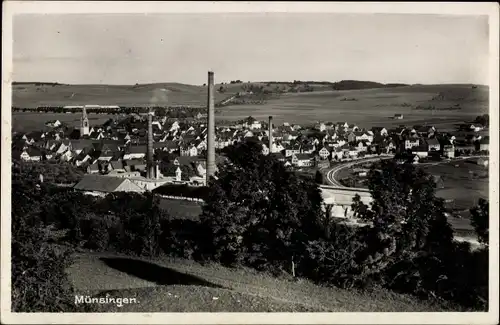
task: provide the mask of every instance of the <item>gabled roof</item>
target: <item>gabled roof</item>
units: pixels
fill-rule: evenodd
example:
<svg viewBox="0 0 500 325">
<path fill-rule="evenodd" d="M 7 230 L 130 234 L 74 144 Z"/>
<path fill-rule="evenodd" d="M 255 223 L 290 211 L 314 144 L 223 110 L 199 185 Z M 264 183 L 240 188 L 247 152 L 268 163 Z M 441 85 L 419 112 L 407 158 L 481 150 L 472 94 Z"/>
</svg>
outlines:
<svg viewBox="0 0 500 325">
<path fill-rule="evenodd" d="M 95 191 L 108 193 L 116 191 L 120 186 L 125 185 L 130 188 L 135 188 L 138 192 L 143 190 L 138 186 L 129 180 L 125 178 L 113 177 L 109 176 L 93 175 L 85 175 L 81 181 L 74 186 L 74 189 L 88 191 Z"/>
</svg>

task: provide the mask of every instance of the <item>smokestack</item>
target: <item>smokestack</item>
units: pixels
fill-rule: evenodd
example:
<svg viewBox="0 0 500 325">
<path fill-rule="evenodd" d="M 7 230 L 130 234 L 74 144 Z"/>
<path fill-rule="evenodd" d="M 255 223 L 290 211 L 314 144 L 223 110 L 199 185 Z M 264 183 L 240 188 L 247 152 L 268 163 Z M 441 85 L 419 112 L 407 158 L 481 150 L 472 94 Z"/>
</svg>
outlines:
<svg viewBox="0 0 500 325">
<path fill-rule="evenodd" d="M 268 135 L 269 143 L 269 153 L 272 153 L 273 135 L 272 133 L 273 133 L 272 121 L 273 117 L 271 116 L 269 116 L 268 128 L 269 136 Z"/>
<path fill-rule="evenodd" d="M 150 106 L 147 117 L 148 119 L 148 125 L 147 146 L 147 179 L 151 179 L 155 178 L 154 154 L 153 140 L 152 121 L 152 116 L 154 113 L 151 107 Z"/>
<path fill-rule="evenodd" d="M 207 116 L 208 120 L 207 141 L 207 155 L 206 182 L 207 186 L 211 176 L 215 175 L 215 144 L 214 146 L 215 138 L 215 128 L 214 105 L 214 74 L 211 70 L 208 73 L 208 91 Z"/>
</svg>

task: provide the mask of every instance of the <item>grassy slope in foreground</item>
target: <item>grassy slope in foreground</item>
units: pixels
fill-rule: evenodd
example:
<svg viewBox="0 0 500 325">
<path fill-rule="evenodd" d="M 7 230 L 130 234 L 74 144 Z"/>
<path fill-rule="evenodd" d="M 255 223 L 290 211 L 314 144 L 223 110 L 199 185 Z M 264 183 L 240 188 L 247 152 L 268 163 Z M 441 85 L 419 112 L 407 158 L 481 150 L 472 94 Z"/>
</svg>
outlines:
<svg viewBox="0 0 500 325">
<path fill-rule="evenodd" d="M 153 260 L 137 259 L 111 254 L 84 253 L 78 254 L 75 262 L 68 272 L 78 294 L 86 294 L 115 297 L 136 297 L 139 303 L 124 305 L 120 308 L 112 304 L 98 306 L 102 312 L 268 312 L 311 312 L 315 311 L 332 312 L 406 312 L 446 311 L 445 307 L 416 299 L 410 296 L 397 294 L 382 289 L 367 293 L 330 288 L 316 285 L 306 280 L 293 281 L 275 278 L 249 269 L 232 269 L 213 264 L 203 266 L 193 261 L 163 257 Z"/>
</svg>

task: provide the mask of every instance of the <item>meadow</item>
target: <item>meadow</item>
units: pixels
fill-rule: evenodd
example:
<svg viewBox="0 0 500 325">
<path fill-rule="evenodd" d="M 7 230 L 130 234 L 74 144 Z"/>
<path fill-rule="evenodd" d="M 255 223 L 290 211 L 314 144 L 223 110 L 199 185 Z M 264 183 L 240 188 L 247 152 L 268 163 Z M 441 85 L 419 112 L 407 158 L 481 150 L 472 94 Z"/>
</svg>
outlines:
<svg viewBox="0 0 500 325">
<path fill-rule="evenodd" d="M 281 94 L 279 98 L 271 99 L 260 105 L 246 104 L 221 107 L 216 119 L 234 121 L 250 116 L 262 120 L 267 120 L 268 116 L 272 115 L 276 124 L 286 122 L 302 124 L 309 124 L 318 121 L 326 121 L 355 123 L 362 127 L 382 126 L 387 127 L 397 126 L 401 124 L 432 124 L 442 130 L 453 129 L 456 123 L 473 120 L 477 115 L 488 113 L 488 88 L 484 86 L 460 85 L 420 85 L 350 90 L 332 90 L 327 86 L 314 84 L 312 92 L 289 93 Z M 206 106 L 207 90 L 205 86 L 188 85 L 175 83 L 162 83 L 164 84 L 120 85 L 51 85 L 39 86 L 32 84 L 13 84 L 12 105 L 16 107 L 25 107 L 96 104 L 101 105 L 124 105 L 129 106 L 155 104 Z M 279 84 L 259 83 L 225 84 L 225 92 L 215 92 L 215 101 L 218 102 L 245 89 L 250 85 L 273 89 L 285 86 Z M 437 110 L 416 110 L 417 106 L 425 107 L 430 105 L 435 106 Z M 14 113 L 19 124 L 31 123 L 23 118 L 17 117 L 18 113 Z M 404 114 L 404 120 L 393 120 L 394 114 Z M 459 105 L 459 110 L 448 110 L 442 109 Z M 218 89 L 222 84 L 216 84 L 214 89 Z"/>
<path fill-rule="evenodd" d="M 285 122 L 301 124 L 309 124 L 318 121 L 326 121 L 354 123 L 361 127 L 369 128 L 374 126 L 393 127 L 402 124 L 431 124 L 442 130 L 451 130 L 455 128 L 455 124 L 472 120 L 478 115 L 488 112 L 488 90 L 476 88 L 466 85 L 437 85 L 435 86 L 414 86 L 355 90 L 327 91 L 318 91 L 306 93 L 292 93 L 284 94 L 278 99 L 272 99 L 261 105 L 235 105 L 221 108 L 220 117 L 229 120 L 239 120 L 250 115 L 259 120 L 266 120 L 268 116 L 272 115 L 276 125 Z M 415 106 L 420 105 L 425 106 L 430 103 L 440 103 L 435 107 L 446 107 L 460 104 L 461 110 L 415 110 Z M 395 114 L 403 114 L 405 119 L 399 120 L 393 119 Z M 444 99 L 432 100 L 440 93 L 445 93 Z M 463 93 L 463 96 L 455 96 L 456 92 Z M 345 100 L 347 98 L 356 100 Z"/>
<path fill-rule="evenodd" d="M 47 122 L 53 120 L 57 120 L 69 126 L 76 127 L 80 125 L 81 114 L 57 113 L 48 113 L 26 112 L 12 112 L 12 130 L 15 132 L 45 131 L 51 129 L 44 124 Z M 87 115 L 91 126 L 102 124 L 111 118 L 116 118 L 118 115 L 100 114 L 94 114 L 91 113 Z"/>
<path fill-rule="evenodd" d="M 444 188 L 436 191 L 437 196 L 447 199 L 454 199 L 455 203 L 455 209 L 460 210 L 467 209 L 477 204 L 480 198 L 488 199 L 489 192 L 488 182 L 489 184 L 488 173 L 488 168 L 475 163 L 476 159 L 473 160 L 455 161 L 439 164 L 431 165 L 423 167 L 429 174 L 440 175 L 444 183 Z"/>
<path fill-rule="evenodd" d="M 138 303 L 124 305 L 120 307 L 111 304 L 98 306 L 98 312 L 411 312 L 449 311 L 453 307 L 416 299 L 412 296 L 395 293 L 385 289 L 379 289 L 368 292 L 353 290 L 345 290 L 317 285 L 306 279 L 293 280 L 286 278 L 279 278 L 247 268 L 229 268 L 216 264 L 199 264 L 193 261 L 178 258 L 162 257 L 152 259 L 144 258 L 132 258 L 128 256 L 114 254 L 82 252 L 77 255 L 74 264 L 67 270 L 69 277 L 75 288 L 77 295 L 87 295 L 136 298 Z"/>
</svg>

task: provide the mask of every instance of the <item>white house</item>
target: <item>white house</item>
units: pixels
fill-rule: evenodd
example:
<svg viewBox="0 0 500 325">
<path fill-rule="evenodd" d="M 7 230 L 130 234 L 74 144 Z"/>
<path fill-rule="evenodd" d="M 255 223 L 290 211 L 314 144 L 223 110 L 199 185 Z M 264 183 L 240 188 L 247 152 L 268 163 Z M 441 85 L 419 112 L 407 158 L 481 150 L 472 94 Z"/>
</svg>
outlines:
<svg viewBox="0 0 500 325">
<path fill-rule="evenodd" d="M 198 150 L 195 145 L 192 145 L 188 146 L 181 146 L 181 151 L 180 149 L 181 156 L 198 156 Z"/>
<path fill-rule="evenodd" d="M 21 159 L 25 161 L 40 161 L 41 159 L 41 153 L 37 150 L 33 148 L 28 148 L 28 149 L 23 151 L 20 156 Z"/>
<path fill-rule="evenodd" d="M 411 148 L 415 147 L 419 146 L 420 142 L 419 139 L 406 139 L 405 142 L 405 149 L 413 149 Z"/>
<path fill-rule="evenodd" d="M 146 155 L 147 147 L 145 146 L 137 146 L 133 145 L 135 146 L 130 146 L 127 148 L 123 157 L 124 160 L 141 159 L 145 157 Z"/>
<path fill-rule="evenodd" d="M 296 167 L 309 167 L 314 165 L 314 160 L 312 155 L 308 154 L 293 154 L 292 157 L 292 165 Z"/>
<path fill-rule="evenodd" d="M 326 147 L 322 147 L 318 152 L 319 156 L 323 159 L 327 159 L 331 154 L 331 153 Z"/>
<path fill-rule="evenodd" d="M 66 151 L 62 154 L 61 154 L 59 158 L 61 162 L 62 161 L 70 161 L 73 157 L 73 153 L 69 150 Z"/>
</svg>

